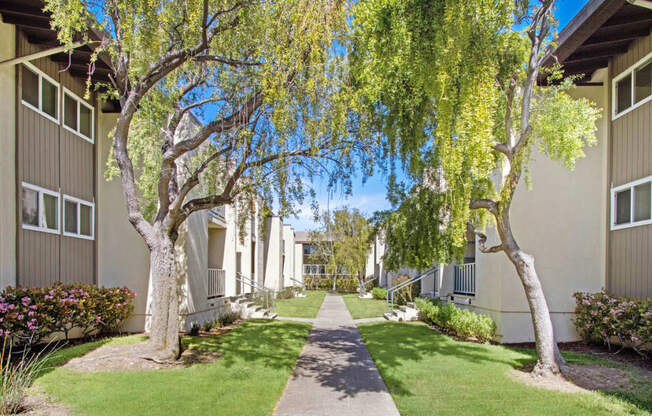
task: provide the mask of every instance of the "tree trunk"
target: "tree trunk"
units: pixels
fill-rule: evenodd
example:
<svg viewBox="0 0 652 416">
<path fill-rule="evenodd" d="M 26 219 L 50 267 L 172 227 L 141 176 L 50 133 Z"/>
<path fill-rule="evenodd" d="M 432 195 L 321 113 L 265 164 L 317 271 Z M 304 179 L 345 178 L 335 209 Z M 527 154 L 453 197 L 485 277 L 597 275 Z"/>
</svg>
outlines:
<svg viewBox="0 0 652 416">
<path fill-rule="evenodd" d="M 565 366 L 565 362 L 559 351 L 556 343 L 548 305 L 539 279 L 536 271 L 533 256 L 522 251 L 516 242 L 511 231 L 511 226 L 508 217 L 498 224 L 499 232 L 502 240 L 504 252 L 514 265 L 524 288 L 531 314 L 535 338 L 537 357 L 537 363 L 532 371 L 535 376 L 549 376 L 561 373 L 561 366 Z"/>
<path fill-rule="evenodd" d="M 364 276 L 360 273 L 358 274 L 359 286 L 360 287 L 359 292 L 360 296 L 365 296 L 366 292 L 366 290 L 364 282 L 365 281 Z"/>
<path fill-rule="evenodd" d="M 150 342 L 158 352 L 158 359 L 166 360 L 177 359 L 180 353 L 179 342 L 179 303 L 176 280 L 176 272 L 174 252 L 174 243 L 169 236 L 164 233 L 159 233 L 157 244 L 153 245 L 150 254 L 150 266 L 152 277 L 152 300 Z"/>
</svg>

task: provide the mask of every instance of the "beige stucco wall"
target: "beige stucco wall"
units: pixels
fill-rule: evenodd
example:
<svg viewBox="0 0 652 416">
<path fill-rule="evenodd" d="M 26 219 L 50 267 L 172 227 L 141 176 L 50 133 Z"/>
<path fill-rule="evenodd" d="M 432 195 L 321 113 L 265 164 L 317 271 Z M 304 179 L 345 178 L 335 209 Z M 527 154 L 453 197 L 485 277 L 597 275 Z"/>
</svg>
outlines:
<svg viewBox="0 0 652 416">
<path fill-rule="evenodd" d="M 295 279 L 303 283 L 303 244 L 299 243 L 295 243 L 293 248 L 294 252 L 294 279 Z"/>
<path fill-rule="evenodd" d="M 572 293 L 579 291 L 599 291 L 605 284 L 605 260 L 607 197 L 607 167 L 606 113 L 598 123 L 598 145 L 586 150 L 587 157 L 578 161 L 575 170 L 571 172 L 537 151 L 533 151 L 531 166 L 533 190 L 528 190 L 523 181 L 519 184 L 511 210 L 514 235 L 524 251 L 534 255 L 537 269 L 547 299 L 558 341 L 575 341 L 578 337 L 571 320 L 574 307 Z M 529 310 L 521 283 L 513 267 L 504 254 L 478 254 L 476 256 L 476 297 L 471 301 L 476 309 L 490 314 L 496 319 L 502 342 L 528 342 L 534 340 Z M 573 94 L 591 99 L 604 109 L 608 92 L 604 86 L 578 87 Z M 495 233 L 490 228 L 488 245 L 498 243 Z M 452 272 L 446 282 L 452 286 Z"/>
<path fill-rule="evenodd" d="M 284 256 L 285 258 L 283 264 L 283 287 L 297 286 L 297 283 L 291 279 L 296 279 L 294 272 L 295 259 L 294 242 L 294 231 L 290 225 L 284 224 L 282 228 L 283 230 L 283 238 L 282 242 L 284 245 Z"/>
<path fill-rule="evenodd" d="M 98 256 L 98 285 L 107 287 L 126 286 L 137 293 L 135 301 L 135 316 L 128 323 L 126 327 L 127 331 L 142 331 L 144 327 L 147 299 L 149 272 L 149 257 L 147 247 L 128 220 L 119 176 L 109 181 L 105 179 L 104 173 L 112 142 L 108 136 L 115 123 L 116 114 L 105 114 L 100 112 L 98 116 L 97 145 L 98 170 L 97 175 L 97 211 L 96 218 L 98 230 L 97 234 Z"/>
<path fill-rule="evenodd" d="M 16 139 L 15 135 L 16 107 L 15 101 L 16 97 L 16 84 L 15 65 L 0 67 L 0 95 L 5 103 L 0 113 L 0 145 L 3 150 L 0 154 L 0 195 L 4 195 L 0 200 L 0 246 L 0 290 L 9 285 L 15 286 L 16 281 L 16 184 L 15 149 Z M 0 23 L 0 60 L 14 58 L 16 50 L 15 25 Z"/>
<path fill-rule="evenodd" d="M 280 276 L 282 272 L 281 267 L 281 253 L 282 231 L 282 224 L 279 217 L 271 217 L 266 220 L 265 247 L 265 268 L 264 287 L 275 290 L 279 290 L 281 282 Z"/>
</svg>

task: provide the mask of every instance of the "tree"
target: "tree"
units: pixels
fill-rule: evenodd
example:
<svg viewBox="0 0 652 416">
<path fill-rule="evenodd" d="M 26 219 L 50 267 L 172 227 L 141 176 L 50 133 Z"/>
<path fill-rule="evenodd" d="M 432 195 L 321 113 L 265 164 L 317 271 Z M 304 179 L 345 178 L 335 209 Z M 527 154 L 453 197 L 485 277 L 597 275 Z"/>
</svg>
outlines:
<svg viewBox="0 0 652 416">
<path fill-rule="evenodd" d="M 575 160 L 584 156 L 583 146 L 595 144 L 596 121 L 600 113 L 589 100 L 572 98 L 568 93 L 572 80 L 561 80 L 558 71 L 542 70 L 542 63 L 554 49 L 553 0 L 530 1 L 436 0 L 425 1 L 369 0 L 356 6 L 350 56 L 352 77 L 365 111 L 361 125 L 384 135 L 385 152 L 398 156 L 412 183 L 392 184 L 391 198 L 401 206 L 389 217 L 385 231 L 396 259 L 414 267 L 449 262 L 452 257 L 460 258 L 466 243 L 467 226 L 477 233 L 480 250 L 484 253 L 504 253 L 513 264 L 520 278 L 531 311 L 538 361 L 532 373 L 539 375 L 558 374 L 563 360 L 557 349 L 547 303 L 535 268 L 534 257 L 521 249 L 511 228 L 510 209 L 517 186 L 527 172 L 532 146 L 572 170 Z M 481 231 L 489 220 L 495 228 L 501 243 L 486 247 L 487 238 Z M 543 88 L 536 81 L 550 75 L 551 85 Z"/>
<path fill-rule="evenodd" d="M 120 174 L 129 220 L 149 247 L 153 298 L 150 341 L 158 358 L 171 358 L 179 355 L 178 331 L 179 305 L 174 258 L 176 241 L 182 224 L 193 213 L 236 202 L 242 209 L 260 194 L 266 206 L 277 206 L 281 216 L 292 212 L 295 203 L 301 203 L 309 190 L 306 184 L 313 175 L 330 175 L 331 183 L 346 182 L 354 167 L 357 144 L 349 140 L 346 126 L 349 104 L 345 70 L 332 42 L 345 25 L 343 3 L 338 0 L 99 0 L 46 0 L 61 42 L 71 47 L 78 38 L 87 41 L 90 28 L 102 41 L 87 43 L 94 50 L 92 61 L 102 53 L 110 58 L 112 85 L 88 85 L 89 89 L 103 88 L 105 97 L 119 101 L 120 109 L 113 135 L 114 170 Z M 206 122 L 190 130 L 184 122 L 194 112 Z"/>
<path fill-rule="evenodd" d="M 364 294 L 365 269 L 370 247 L 372 235 L 372 226 L 368 219 L 357 210 L 345 207 L 333 211 L 332 213 L 326 212 L 321 215 L 322 228 L 321 232 L 312 233 L 312 238 L 317 248 L 314 254 L 315 258 L 323 259 L 327 262 L 326 267 L 327 272 L 335 275 L 345 273 L 353 275 L 358 279 L 360 293 Z"/>
</svg>

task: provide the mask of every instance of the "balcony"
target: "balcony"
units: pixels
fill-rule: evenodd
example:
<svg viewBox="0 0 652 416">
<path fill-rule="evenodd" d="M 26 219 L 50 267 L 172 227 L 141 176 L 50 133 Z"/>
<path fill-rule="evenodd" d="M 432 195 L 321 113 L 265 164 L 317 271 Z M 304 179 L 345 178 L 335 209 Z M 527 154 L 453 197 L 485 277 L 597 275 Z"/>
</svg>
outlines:
<svg viewBox="0 0 652 416">
<path fill-rule="evenodd" d="M 208 271 L 207 298 L 211 299 L 212 298 L 221 297 L 225 295 L 225 283 L 226 275 L 225 270 L 221 269 L 209 268 Z"/>
<path fill-rule="evenodd" d="M 454 268 L 454 293 L 469 296 L 475 296 L 476 273 L 475 263 L 465 263 L 467 264 L 455 265 Z"/>
</svg>

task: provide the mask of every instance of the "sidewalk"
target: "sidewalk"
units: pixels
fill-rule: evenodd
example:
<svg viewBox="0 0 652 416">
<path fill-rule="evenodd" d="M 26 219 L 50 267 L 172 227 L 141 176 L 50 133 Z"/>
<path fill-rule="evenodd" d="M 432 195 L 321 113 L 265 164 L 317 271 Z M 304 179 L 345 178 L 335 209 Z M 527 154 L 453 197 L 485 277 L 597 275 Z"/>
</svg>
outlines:
<svg viewBox="0 0 652 416">
<path fill-rule="evenodd" d="M 397 409 L 349 313 L 341 296 L 328 294 L 325 298 L 307 341 L 299 358 L 294 372 L 276 408 L 275 416 L 363 416 L 367 415 L 380 416 L 399 416 Z"/>
</svg>

